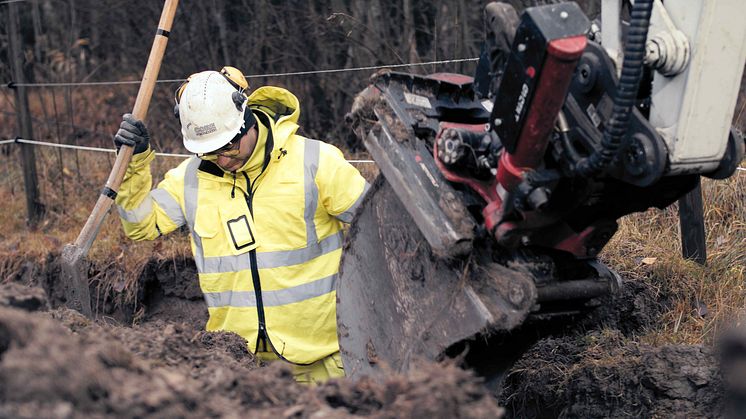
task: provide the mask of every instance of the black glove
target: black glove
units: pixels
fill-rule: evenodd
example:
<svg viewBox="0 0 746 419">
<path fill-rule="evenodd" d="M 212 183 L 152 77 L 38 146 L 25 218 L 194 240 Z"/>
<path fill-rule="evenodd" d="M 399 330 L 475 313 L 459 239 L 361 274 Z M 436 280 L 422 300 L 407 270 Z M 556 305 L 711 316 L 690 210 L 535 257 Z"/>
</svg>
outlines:
<svg viewBox="0 0 746 419">
<path fill-rule="evenodd" d="M 120 128 L 116 134 L 114 140 L 115 145 L 118 151 L 123 144 L 134 148 L 134 154 L 145 152 L 149 147 L 150 137 L 147 128 L 143 122 L 134 118 L 132 114 L 128 113 L 123 115 L 123 119 L 120 125 Z"/>
</svg>

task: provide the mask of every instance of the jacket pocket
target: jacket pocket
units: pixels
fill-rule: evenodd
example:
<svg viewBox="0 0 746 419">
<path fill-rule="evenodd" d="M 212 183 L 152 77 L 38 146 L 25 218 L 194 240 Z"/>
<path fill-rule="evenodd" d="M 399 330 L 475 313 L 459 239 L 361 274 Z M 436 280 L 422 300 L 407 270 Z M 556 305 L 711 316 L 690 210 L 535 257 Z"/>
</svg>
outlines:
<svg viewBox="0 0 746 419">
<path fill-rule="evenodd" d="M 198 209 L 197 216 L 194 228 L 195 233 L 202 239 L 210 239 L 215 237 L 220 230 L 220 225 L 217 206 L 209 205 Z"/>
</svg>

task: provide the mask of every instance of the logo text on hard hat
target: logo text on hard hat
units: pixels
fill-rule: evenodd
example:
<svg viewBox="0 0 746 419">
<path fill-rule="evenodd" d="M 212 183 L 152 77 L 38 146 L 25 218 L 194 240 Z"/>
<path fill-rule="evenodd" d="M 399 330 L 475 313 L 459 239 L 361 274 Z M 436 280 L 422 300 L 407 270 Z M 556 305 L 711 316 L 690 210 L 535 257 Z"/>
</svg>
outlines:
<svg viewBox="0 0 746 419">
<path fill-rule="evenodd" d="M 195 127 L 194 131 L 197 136 L 200 136 L 212 133 L 216 131 L 217 131 L 217 129 L 214 123 L 210 123 L 210 124 L 202 126 L 199 126 Z"/>
</svg>

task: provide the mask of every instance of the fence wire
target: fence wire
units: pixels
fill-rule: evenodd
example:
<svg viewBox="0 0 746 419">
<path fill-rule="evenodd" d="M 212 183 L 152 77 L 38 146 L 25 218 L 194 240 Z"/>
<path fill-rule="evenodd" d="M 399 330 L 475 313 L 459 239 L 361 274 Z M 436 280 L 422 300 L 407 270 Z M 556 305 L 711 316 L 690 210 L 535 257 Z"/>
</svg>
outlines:
<svg viewBox="0 0 746 419">
<path fill-rule="evenodd" d="M 245 75 L 246 79 L 296 76 L 350 72 L 360 71 L 411 67 L 457 63 L 470 62 L 478 61 L 480 58 L 463 58 L 461 59 L 453 59 L 432 61 L 420 63 L 408 63 L 368 66 L 349 68 L 327 69 L 289 72 L 273 73 L 250 75 Z M 43 83 L 16 83 L 12 81 L 8 83 L 6 87 L 10 88 L 21 87 L 61 87 L 84 86 L 121 85 L 129 85 L 140 84 L 142 80 L 133 80 L 131 81 L 108 81 L 86 82 L 65 82 Z M 155 82 L 158 83 L 182 83 L 187 79 L 162 79 Z"/>
<path fill-rule="evenodd" d="M 116 149 L 105 148 L 84 146 L 68 144 L 48 142 L 19 138 L 0 141 L 0 145 L 11 144 L 11 143 L 26 144 L 56 148 L 70 149 L 77 150 L 97 152 L 116 153 Z M 188 158 L 194 156 L 191 154 L 167 153 L 155 152 L 156 156 L 183 158 Z M 350 163 L 356 164 L 359 163 L 374 163 L 374 160 L 346 160 Z"/>
<path fill-rule="evenodd" d="M 0 145 L 12 144 L 13 143 L 27 144 L 57 148 L 80 150 L 87 151 L 99 152 L 116 153 L 115 149 L 95 147 L 83 146 L 68 144 L 56 143 L 39 141 L 20 138 L 5 140 L 0 141 Z M 192 156 L 192 154 L 166 153 L 158 153 L 157 151 L 156 156 L 187 158 Z M 375 163 L 375 160 L 346 160 L 350 163 Z M 746 167 L 738 167 L 736 171 L 746 171 Z"/>
</svg>

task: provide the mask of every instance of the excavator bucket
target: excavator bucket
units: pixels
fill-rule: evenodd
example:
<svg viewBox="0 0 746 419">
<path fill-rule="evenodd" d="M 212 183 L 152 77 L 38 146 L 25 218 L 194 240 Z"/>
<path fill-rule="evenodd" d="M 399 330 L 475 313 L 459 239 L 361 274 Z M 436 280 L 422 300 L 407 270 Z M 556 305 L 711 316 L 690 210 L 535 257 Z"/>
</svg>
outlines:
<svg viewBox="0 0 746 419">
<path fill-rule="evenodd" d="M 415 111 L 422 110 L 434 117 L 445 109 L 450 113 L 473 118 L 488 115 L 479 103 L 465 100 L 472 93 L 459 84 L 395 73 L 390 73 L 380 79 L 382 89 L 368 90 L 361 102 L 372 104 L 378 122 L 371 127 L 364 141 L 386 178 L 380 175 L 369 193 L 349 233 L 340 270 L 341 278 L 338 294 L 338 322 L 342 355 L 348 375 L 374 375 L 379 371 L 405 371 L 417 359 L 439 360 L 454 345 L 475 337 L 482 331 L 510 330 L 524 321 L 536 299 L 536 288 L 528 274 L 483 260 L 486 256 L 473 243 L 476 224 L 461 196 L 441 175 L 425 142 L 421 141 L 415 132 L 429 129 L 425 125 L 419 126 L 411 118 Z M 436 94 L 432 97 L 410 93 L 416 90 Z M 436 120 L 423 115 L 417 118 L 422 123 Z M 469 81 L 459 75 L 454 81 Z M 403 205 L 401 197 L 406 197 L 407 204 Z"/>
<path fill-rule="evenodd" d="M 476 89 L 470 77 L 452 74 L 426 76 L 389 72 L 380 72 L 356 99 L 348 120 L 382 172 L 360 208 L 349 233 L 341 263 L 337 306 L 340 348 L 346 371 L 350 376 L 373 375 L 380 371 L 406 371 L 419 359 L 436 360 L 453 356 L 492 383 L 499 381 L 514 354 L 545 330 L 591 310 L 620 288 L 620 277 L 595 259 L 615 233 L 621 216 L 654 207 L 665 208 L 690 191 L 701 174 L 717 178 L 731 173 L 744 148 L 728 147 L 728 151 L 704 165 L 705 154 L 682 165 L 679 141 L 673 149 L 653 117 L 668 104 L 671 83 L 684 88 L 683 79 L 653 77 L 652 92 L 636 91 L 644 65 L 641 60 L 652 2 L 634 2 L 630 30 L 642 36 L 628 38 L 620 70 L 602 46 L 588 36 L 590 22 L 576 3 L 554 3 L 525 9 L 519 18 L 510 5 L 492 4 L 485 9 L 486 42 L 475 75 Z M 694 48 L 692 65 L 703 61 L 702 48 Z M 682 112 L 679 128 L 691 129 L 690 121 Z M 740 79 L 742 64 L 732 72 L 734 83 Z M 701 35 L 714 33 L 703 19 Z M 741 144 L 741 137 L 733 134 L 726 143 Z M 665 11 L 657 1 L 654 16 Z M 651 120 L 645 114 L 645 106 L 652 106 Z M 695 21 L 711 16 L 695 14 Z M 729 5 L 719 10 L 727 15 Z"/>
<path fill-rule="evenodd" d="M 341 279 L 338 291 L 338 325 L 343 362 L 348 376 L 373 375 L 382 371 L 406 371 L 417 359 L 438 360 L 455 344 L 474 338 L 482 331 L 510 330 L 523 322 L 536 299 L 536 290 L 530 277 L 524 273 L 492 263 L 480 264 L 470 256 L 464 258 L 444 259 L 434 256 L 431 248 L 391 187 L 382 177 L 378 177 L 349 233 L 341 268 Z"/>
<path fill-rule="evenodd" d="M 588 302 L 608 294 L 618 287 L 618 276 L 593 260 L 579 260 L 523 249 L 516 251 L 495 247 L 477 219 L 482 202 L 467 190 L 446 180 L 433 158 L 432 139 L 443 123 L 484 127 L 489 118 L 487 107 L 475 98 L 470 78 L 458 75 L 416 76 L 398 73 L 383 73 L 356 100 L 349 120 L 382 171 L 366 197 L 348 234 L 341 263 L 337 310 L 340 349 L 348 376 L 375 375 L 380 372 L 406 371 L 418 360 L 434 361 L 471 352 L 486 353 L 490 363 L 499 365 L 510 350 L 492 348 L 485 352 L 483 344 L 492 338 L 515 330 L 531 317 L 576 313 L 589 307 Z"/>
</svg>

